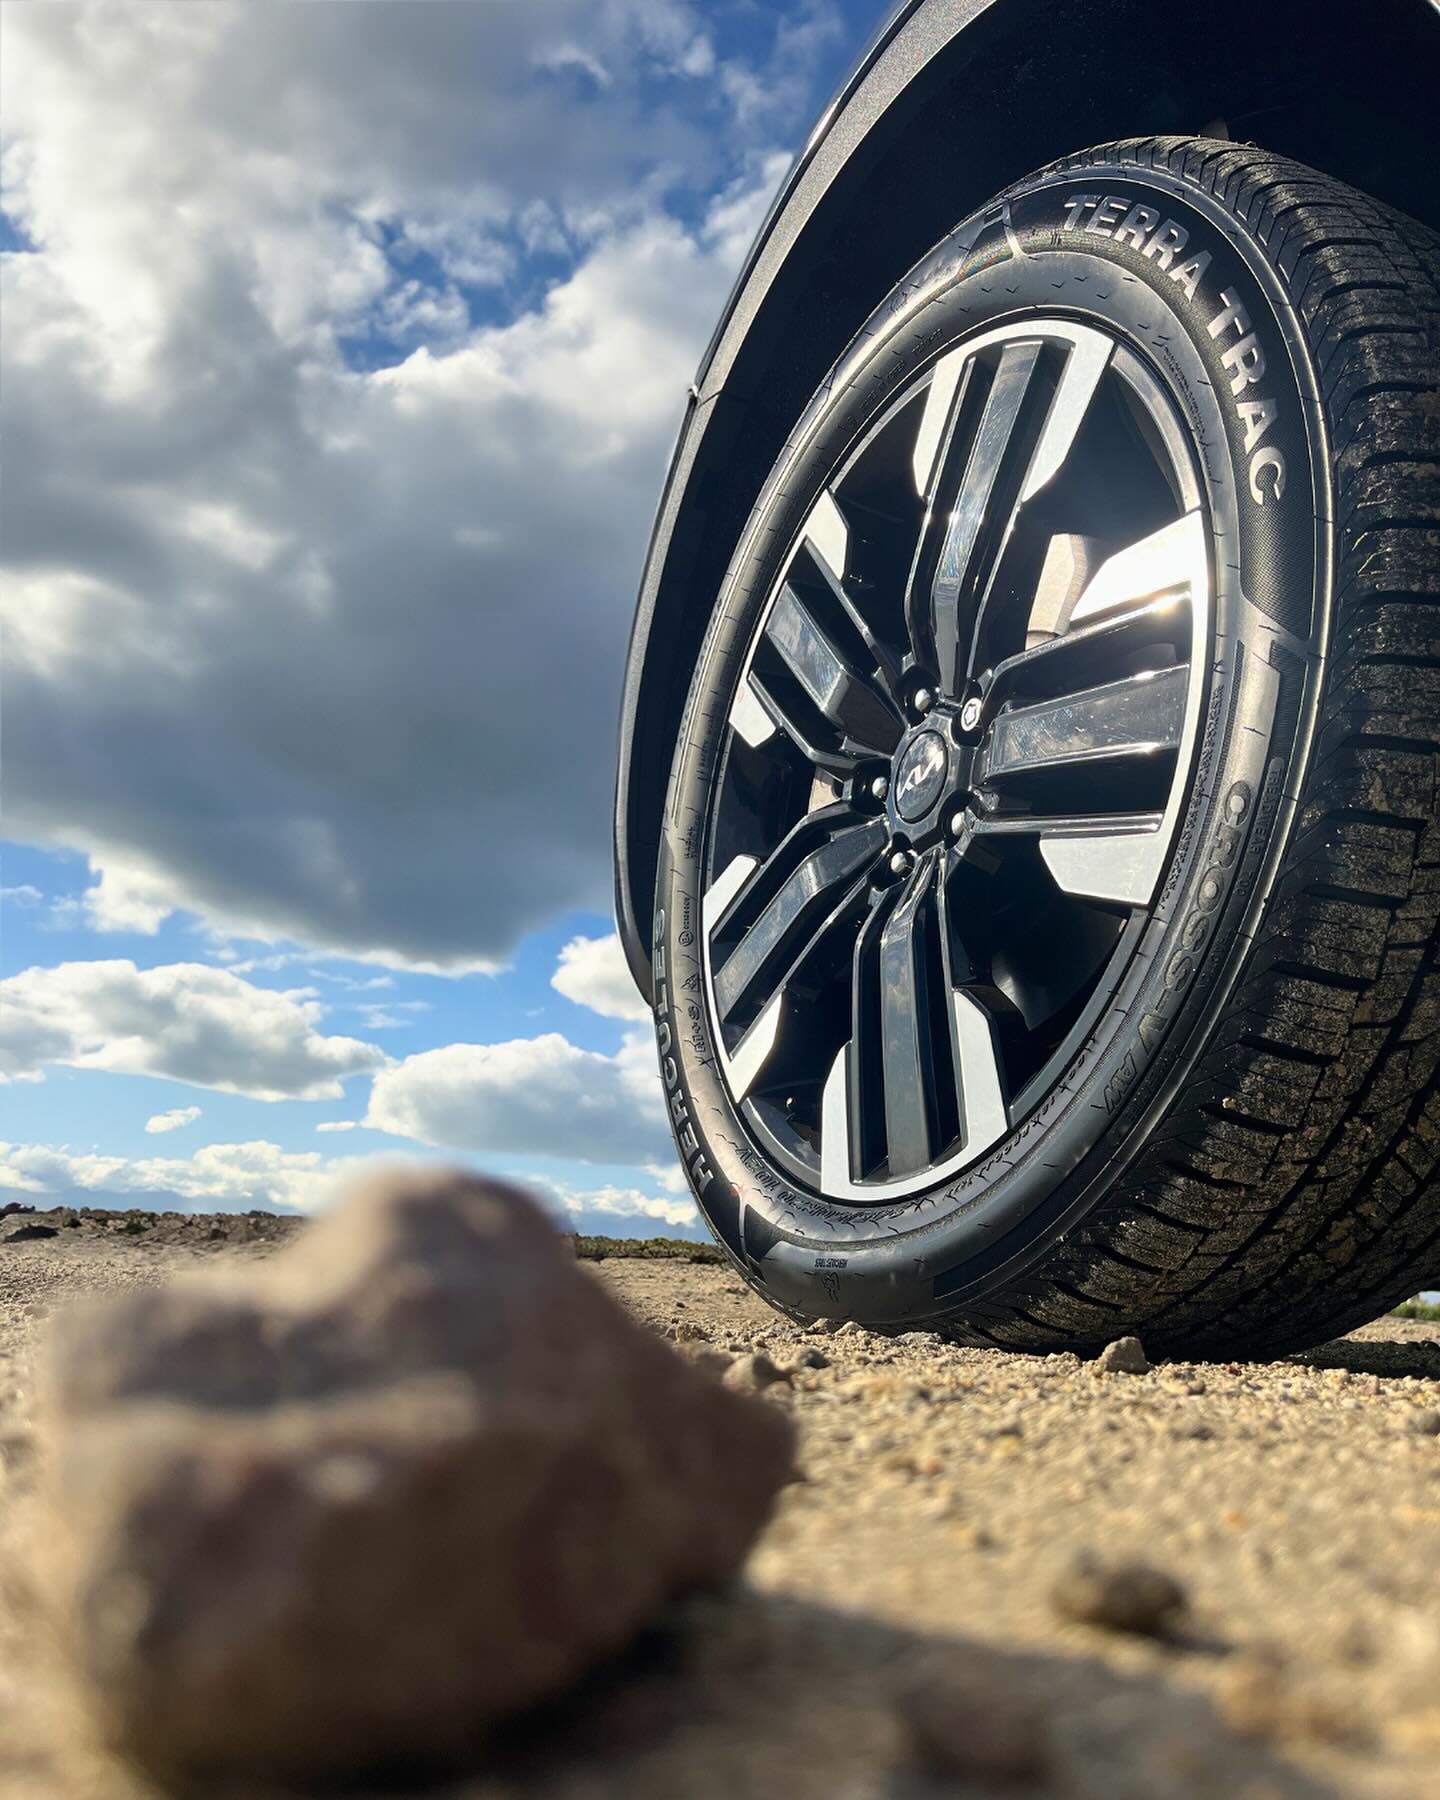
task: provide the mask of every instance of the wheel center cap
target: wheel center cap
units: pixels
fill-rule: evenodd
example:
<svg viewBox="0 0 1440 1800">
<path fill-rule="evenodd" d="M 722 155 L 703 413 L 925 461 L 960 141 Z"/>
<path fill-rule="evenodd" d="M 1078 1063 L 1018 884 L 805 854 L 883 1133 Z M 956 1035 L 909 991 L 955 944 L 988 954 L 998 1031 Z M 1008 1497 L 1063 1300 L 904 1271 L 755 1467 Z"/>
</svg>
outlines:
<svg viewBox="0 0 1440 1800">
<path fill-rule="evenodd" d="M 949 756 L 945 738 L 934 729 L 920 732 L 905 746 L 895 766 L 893 793 L 896 813 L 906 822 L 916 822 L 932 810 L 944 789 L 949 767 Z"/>
</svg>

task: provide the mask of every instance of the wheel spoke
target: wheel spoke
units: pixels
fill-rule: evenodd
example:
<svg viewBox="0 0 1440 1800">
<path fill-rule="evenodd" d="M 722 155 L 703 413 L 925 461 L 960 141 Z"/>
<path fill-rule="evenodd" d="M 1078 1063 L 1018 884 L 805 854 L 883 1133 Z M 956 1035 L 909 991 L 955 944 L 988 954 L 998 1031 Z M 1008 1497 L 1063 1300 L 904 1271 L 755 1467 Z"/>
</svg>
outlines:
<svg viewBox="0 0 1440 1800">
<path fill-rule="evenodd" d="M 942 878 L 937 883 L 937 908 L 944 977 L 949 998 L 949 1032 L 961 1136 L 967 1153 L 977 1154 L 1003 1135 L 1008 1126 L 1006 1090 L 997 1038 L 989 1013 L 964 987 L 977 974 L 964 950 L 950 880 Z"/>
<path fill-rule="evenodd" d="M 1152 811 L 1085 814 L 1005 813 L 994 815 L 979 815 L 967 823 L 965 838 L 1005 836 L 1040 836 L 1045 838 L 1080 837 L 1102 834 L 1113 837 L 1140 836 L 1159 831 L 1163 822 L 1163 814 Z"/>
<path fill-rule="evenodd" d="M 1113 555 L 1102 563 L 1073 605 L 1068 622 L 1073 628 L 1121 609 L 1130 609 L 1169 593 L 1195 599 L 1205 591 L 1207 580 L 1206 533 L 1201 512 L 1196 509 Z"/>
<path fill-rule="evenodd" d="M 1189 675 L 1187 664 L 1148 672 L 1071 695 L 1006 709 L 998 714 L 976 761 L 975 785 L 1003 784 L 1089 765 L 1106 765 L 1176 752 L 1181 740 Z"/>
<path fill-rule="evenodd" d="M 886 840 L 886 827 L 881 820 L 836 831 L 807 854 L 782 881 L 746 928 L 717 970 L 714 980 L 715 996 L 723 1016 L 730 1017 L 742 1003 L 766 992 L 766 981 L 773 983 L 836 901 L 840 890 L 876 855 Z M 768 885 L 767 875 L 796 835 L 793 831 L 767 862 L 751 874 L 715 925 L 720 928 L 746 911 L 749 894 Z"/>
<path fill-rule="evenodd" d="M 1153 810 L 1102 814 L 1045 814 L 1041 813 L 982 815 L 970 820 L 955 850 L 963 859 L 975 844 L 998 837 L 1026 837 L 1038 839 L 1041 856 L 1058 888 L 1074 897 L 1137 906 L 1149 901 L 1164 863 L 1169 841 L 1164 815 Z"/>
<path fill-rule="evenodd" d="M 819 496 L 806 522 L 803 534 L 813 556 L 836 583 L 843 582 L 848 556 L 849 529 L 844 516 L 830 491 L 826 488 Z"/>
<path fill-rule="evenodd" d="M 1040 844 L 1041 856 L 1058 886 L 1069 895 L 1130 906 L 1144 905 L 1151 899 L 1165 861 L 1169 839 L 1157 820 L 1154 829 L 1130 831 L 1111 827 L 1093 833 L 1065 832 L 1043 833 Z"/>
<path fill-rule="evenodd" d="M 960 423 L 967 411 L 978 365 L 974 357 L 959 352 L 939 363 L 932 376 L 913 453 L 913 466 L 917 489 L 926 501 L 922 524 L 907 582 L 904 605 L 907 636 L 914 655 L 921 663 L 935 661 L 931 590 L 935 570 L 948 532 L 948 518 L 939 496 L 961 478 L 969 440 Z"/>
<path fill-rule="evenodd" d="M 881 895 L 857 935 L 851 967 L 851 1049 L 845 1065 L 848 1091 L 847 1174 L 851 1167 L 863 1174 L 877 1163 L 884 1154 L 884 1069 L 881 1053 L 881 937 L 897 897 L 892 893 Z"/>
<path fill-rule="evenodd" d="M 845 742 L 823 742 L 797 714 L 797 709 L 788 696 L 779 695 L 761 678 L 752 672 L 743 686 L 730 715 L 730 724 L 753 748 L 770 740 L 777 729 L 785 734 L 804 759 L 820 770 L 843 779 L 851 773 L 864 754 L 862 749 Z M 769 727 L 768 734 L 761 722 L 762 717 Z"/>
<path fill-rule="evenodd" d="M 963 990 L 956 990 L 951 997 L 951 1026 L 953 1051 L 957 1073 L 964 1148 L 968 1156 L 974 1157 L 1004 1136 L 1010 1127 L 999 1047 L 993 1023 L 982 1004 Z"/>
<path fill-rule="evenodd" d="M 1049 407 L 1019 495 L 1019 506 L 1024 506 L 1048 487 L 1064 466 L 1076 442 L 1102 378 L 1113 356 L 1112 342 L 1098 333 L 1085 331 L 1074 338 Z"/>
<path fill-rule="evenodd" d="M 871 682 L 869 675 L 850 660 L 817 620 L 794 587 L 785 583 L 777 596 L 765 628 L 765 636 L 811 702 L 845 738 L 874 753 L 889 755 L 901 736 L 901 722 Z"/>
<path fill-rule="evenodd" d="M 942 364 L 934 376 L 916 440 L 915 472 L 930 471 L 926 520 L 907 595 L 907 619 L 917 654 L 932 651 L 943 691 L 957 692 L 980 634 L 981 619 L 1020 510 L 1048 488 L 1067 462 L 1111 355 L 1110 343 L 1097 333 L 1077 331 L 1063 350 L 1064 361 L 1056 367 L 1059 343 L 1022 339 L 1004 345 L 972 430 L 965 430 L 962 415 L 976 412 L 969 364 L 960 380 Z M 942 405 L 950 410 L 946 428 L 938 426 L 935 414 Z M 954 491 L 956 500 L 942 514 L 941 495 Z"/>
<path fill-rule="evenodd" d="M 822 578 L 834 604 L 843 612 L 851 630 L 863 644 L 879 675 L 888 700 L 893 697 L 900 668 L 893 654 L 876 635 L 852 598 L 842 577 L 816 548 L 813 538 L 806 538 L 816 572 Z"/>
<path fill-rule="evenodd" d="M 737 1099 L 743 1099 L 750 1094 L 777 1043 L 784 1000 L 783 990 L 777 990 L 748 1029 L 730 1057 L 730 1073 L 733 1092 Z"/>
<path fill-rule="evenodd" d="M 748 855 L 738 855 L 732 859 L 706 890 L 705 901 L 710 931 L 712 936 L 724 921 L 741 891 L 748 886 L 753 875 L 760 866 L 758 859 Z M 772 862 L 785 849 L 783 843 L 771 857 Z"/>
<path fill-rule="evenodd" d="M 751 748 L 757 748 L 769 741 L 777 732 L 777 721 L 750 676 L 744 676 L 741 681 L 730 710 L 729 724 Z"/>
<path fill-rule="evenodd" d="M 981 549 L 982 532 L 987 526 L 992 552 L 1002 533 L 996 529 L 998 514 L 1013 512 L 1021 471 L 1009 470 L 1013 485 L 1009 507 L 999 503 L 997 488 L 1042 351 L 1040 343 L 1009 344 L 1001 354 L 950 514 L 931 589 L 931 616 L 937 668 L 943 691 L 956 692 L 964 678 L 962 637 L 968 649 L 968 633 L 962 632 L 960 612 L 963 594 L 978 592 L 977 552 Z"/>
<path fill-rule="evenodd" d="M 880 934 L 880 1039 L 888 1162 L 890 1175 L 908 1174 L 926 1166 L 940 1147 L 931 1128 L 936 1096 L 936 1072 L 933 1066 L 929 1010 L 934 998 L 929 991 L 925 939 L 927 905 L 934 868 L 933 855 L 920 862 Z"/>
<path fill-rule="evenodd" d="M 831 1067 L 823 1089 L 820 1116 L 820 1174 L 822 1194 L 830 1199 L 848 1195 L 852 1183 L 851 1116 L 849 1093 L 851 1064 L 856 1049 L 853 1042 L 841 1050 Z"/>
<path fill-rule="evenodd" d="M 992 709 L 1014 691 L 1055 695 L 1083 683 L 1085 675 L 1100 672 L 1125 645 L 1147 640 L 1188 643 L 1190 631 L 1186 596 L 1153 600 L 1119 610 L 1099 620 L 1046 639 L 996 663 L 990 682 L 988 700 Z"/>
</svg>

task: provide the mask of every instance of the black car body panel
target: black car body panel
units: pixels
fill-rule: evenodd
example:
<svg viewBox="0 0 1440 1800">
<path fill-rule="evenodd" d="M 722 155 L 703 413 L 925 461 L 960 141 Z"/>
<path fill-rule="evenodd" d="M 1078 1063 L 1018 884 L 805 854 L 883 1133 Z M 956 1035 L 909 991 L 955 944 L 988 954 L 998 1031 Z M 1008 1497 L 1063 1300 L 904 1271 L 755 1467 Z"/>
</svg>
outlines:
<svg viewBox="0 0 1440 1800">
<path fill-rule="evenodd" d="M 794 421 L 858 326 L 906 270 L 957 221 L 1008 184 L 1057 156 L 1109 139 L 1167 133 L 1230 136 L 1300 159 L 1440 229 L 1440 0 L 1214 0 L 1200 8 L 1137 0 L 905 0 L 889 13 L 789 173 L 748 256 L 692 387 L 653 529 L 631 639 L 623 693 L 615 826 L 617 919 L 632 973 L 648 995 L 654 874 L 667 780 L 695 654 L 746 516 Z"/>
</svg>

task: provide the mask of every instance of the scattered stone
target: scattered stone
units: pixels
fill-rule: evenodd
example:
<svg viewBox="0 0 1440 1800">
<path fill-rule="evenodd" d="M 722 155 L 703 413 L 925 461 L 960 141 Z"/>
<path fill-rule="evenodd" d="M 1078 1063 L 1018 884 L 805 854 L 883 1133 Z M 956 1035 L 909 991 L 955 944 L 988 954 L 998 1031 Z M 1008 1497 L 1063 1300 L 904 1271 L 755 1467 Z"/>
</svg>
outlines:
<svg viewBox="0 0 1440 1800">
<path fill-rule="evenodd" d="M 1401 1752 L 1412 1756 L 1440 1754 L 1440 1706 L 1430 1706 L 1399 1714 L 1387 1723 L 1387 1737 Z"/>
<path fill-rule="evenodd" d="M 10 1232 L 1 1241 L 5 1243 L 15 1243 L 53 1238 L 59 1235 L 58 1228 L 41 1224 L 26 1224 Z"/>
<path fill-rule="evenodd" d="M 1184 1587 L 1168 1574 L 1141 1562 L 1106 1563 L 1089 1554 L 1081 1554 L 1065 1569 L 1051 1590 L 1053 1608 L 1064 1618 L 1113 1630 L 1151 1636 L 1162 1635 L 1187 1603 Z"/>
<path fill-rule="evenodd" d="M 1049 1775 L 1052 1761 L 1045 1714 L 1036 1702 L 981 1670 L 946 1669 L 928 1672 L 914 1679 L 898 1696 L 896 1710 L 912 1758 L 931 1778 L 971 1782 L 982 1787 L 1031 1785 Z"/>
<path fill-rule="evenodd" d="M 676 1342 L 709 1342 L 709 1334 L 704 1328 L 694 1321 L 681 1321 L 666 1334 Z"/>
<path fill-rule="evenodd" d="M 723 1379 L 727 1387 L 758 1392 L 778 1383 L 789 1383 L 790 1376 L 761 1351 L 741 1357 L 726 1370 Z"/>
<path fill-rule="evenodd" d="M 1410 1430 L 1424 1436 L 1440 1437 L 1440 1410 L 1425 1409 L 1413 1414 L 1409 1421 Z"/>
<path fill-rule="evenodd" d="M 161 1778 L 215 1785 L 217 1776 L 335 1778 L 419 1758 L 431 1765 L 472 1754 L 496 1722 L 555 1693 L 631 1639 L 677 1591 L 720 1584 L 736 1573 L 791 1469 L 793 1433 L 784 1413 L 727 1390 L 625 1313 L 528 1198 L 508 1188 L 437 1170 L 377 1178 L 269 1260 L 122 1296 L 62 1320 L 51 1351 L 46 1587 L 105 1739 Z"/>
<path fill-rule="evenodd" d="M 1100 1372 L 1139 1375 L 1150 1373 L 1151 1366 L 1139 1338 L 1132 1336 L 1126 1336 L 1109 1343 L 1101 1352 L 1093 1365 Z"/>
<path fill-rule="evenodd" d="M 1215 1696 L 1220 1715 L 1233 1730 L 1250 1739 L 1275 1742 L 1295 1740 L 1359 1747 L 1369 1735 L 1364 1719 L 1339 1695 L 1310 1690 L 1295 1679 L 1281 1654 L 1263 1648 L 1234 1657 L 1220 1673 Z"/>
<path fill-rule="evenodd" d="M 831 1359 L 822 1351 L 817 1348 L 808 1348 L 799 1356 L 798 1361 L 800 1366 L 813 1369 L 819 1369 L 831 1366 Z"/>
<path fill-rule="evenodd" d="M 855 1321 L 844 1321 L 837 1324 L 833 1329 L 833 1334 L 841 1336 L 869 1336 L 865 1328 Z"/>
</svg>

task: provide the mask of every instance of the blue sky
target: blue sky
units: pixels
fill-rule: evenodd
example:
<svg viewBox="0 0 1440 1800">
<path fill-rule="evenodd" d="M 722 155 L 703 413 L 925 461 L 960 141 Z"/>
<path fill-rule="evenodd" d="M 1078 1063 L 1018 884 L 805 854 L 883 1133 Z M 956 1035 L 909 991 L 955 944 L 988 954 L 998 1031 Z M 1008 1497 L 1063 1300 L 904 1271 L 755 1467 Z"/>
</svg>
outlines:
<svg viewBox="0 0 1440 1800">
<path fill-rule="evenodd" d="M 0 233 L 9 478 L 4 511 L 7 772 L 0 1022 L 0 1183 L 19 1200 L 212 1208 L 323 1205 L 331 1186 L 373 1155 L 445 1156 L 533 1181 L 581 1229 L 700 1234 L 664 1132 L 646 1020 L 624 976 L 609 917 L 608 792 L 621 659 L 648 523 L 689 376 L 776 180 L 883 9 L 821 0 L 532 0 L 527 4 L 265 6 L 248 4 L 68 0 L 4 12 Z"/>
</svg>

